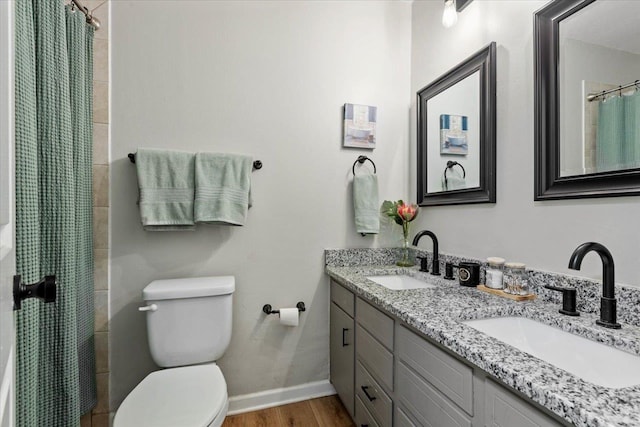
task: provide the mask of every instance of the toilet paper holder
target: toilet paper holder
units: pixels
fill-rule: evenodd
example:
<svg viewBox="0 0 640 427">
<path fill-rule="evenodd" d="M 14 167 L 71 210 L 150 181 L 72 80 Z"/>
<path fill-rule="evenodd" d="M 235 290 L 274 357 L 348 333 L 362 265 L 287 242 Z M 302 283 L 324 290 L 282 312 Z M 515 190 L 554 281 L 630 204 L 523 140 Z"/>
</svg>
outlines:
<svg viewBox="0 0 640 427">
<path fill-rule="evenodd" d="M 273 310 L 271 305 L 270 304 L 266 304 L 262 307 L 262 311 L 267 315 L 272 314 L 279 314 L 280 311 L 276 309 L 277 310 Z M 298 308 L 299 312 L 303 312 L 307 310 L 306 309 L 304 302 L 301 301 L 296 304 L 296 308 Z"/>
</svg>

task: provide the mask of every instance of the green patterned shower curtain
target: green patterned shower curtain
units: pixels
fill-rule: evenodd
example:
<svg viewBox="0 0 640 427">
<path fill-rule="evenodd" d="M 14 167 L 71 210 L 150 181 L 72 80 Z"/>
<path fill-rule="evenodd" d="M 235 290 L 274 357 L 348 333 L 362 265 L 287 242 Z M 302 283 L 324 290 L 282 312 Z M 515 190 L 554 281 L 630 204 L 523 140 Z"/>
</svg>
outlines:
<svg viewBox="0 0 640 427">
<path fill-rule="evenodd" d="M 596 163 L 598 172 L 636 168 L 640 168 L 640 92 L 636 91 L 631 94 L 620 96 L 615 96 L 599 102 L 598 109 L 598 122 L 596 140 Z"/>
<path fill-rule="evenodd" d="M 33 283 L 45 275 L 56 274 L 58 287 L 57 302 L 46 304 L 32 299 L 24 302 L 23 307 L 16 315 L 17 356 L 16 361 L 16 411 L 17 425 L 26 427 L 43 426 L 60 427 L 79 426 L 80 415 L 91 409 L 96 403 L 95 368 L 93 324 L 92 175 L 92 83 L 93 29 L 86 24 L 83 13 L 73 12 L 59 0 L 16 0 L 16 32 L 15 73 L 16 99 L 16 239 L 17 271 L 26 283 Z"/>
<path fill-rule="evenodd" d="M 620 97 L 614 97 L 598 103 L 598 124 L 596 136 L 596 164 L 598 172 L 617 170 L 622 169 L 624 150 L 623 152 L 624 140 L 624 100 Z"/>
</svg>

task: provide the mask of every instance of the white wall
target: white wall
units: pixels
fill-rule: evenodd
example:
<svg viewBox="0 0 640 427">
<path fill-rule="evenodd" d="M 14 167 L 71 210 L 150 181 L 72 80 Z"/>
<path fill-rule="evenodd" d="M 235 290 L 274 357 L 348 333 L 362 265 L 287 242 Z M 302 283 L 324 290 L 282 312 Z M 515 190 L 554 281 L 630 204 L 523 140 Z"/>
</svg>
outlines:
<svg viewBox="0 0 640 427">
<path fill-rule="evenodd" d="M 475 257 L 499 256 L 527 263 L 529 267 L 596 278 L 601 277 L 601 264 L 596 254 L 587 255 L 581 273 L 566 269 L 569 257 L 577 245 L 586 241 L 598 241 L 607 246 L 615 257 L 617 281 L 635 285 L 640 283 L 637 266 L 640 243 L 637 220 L 640 216 L 639 198 L 612 198 L 566 201 L 534 202 L 533 79 L 533 13 L 547 1 L 483 1 L 475 0 L 463 11 L 454 27 L 446 30 L 441 24 L 442 2 L 417 1 L 412 4 L 412 89 L 413 93 L 491 41 L 497 41 L 497 204 L 491 204 L 425 208 L 416 221 L 415 229 L 428 228 L 439 236 L 441 251 Z M 413 105 L 411 155 L 415 160 L 415 105 Z M 412 159 L 411 195 L 415 198 L 415 163 Z"/>
<path fill-rule="evenodd" d="M 111 396 L 112 411 L 145 375 L 156 368 L 147 350 L 145 317 L 137 312 L 143 287 L 153 279 L 228 274 L 237 276 L 232 344 L 220 363 L 231 396 L 328 379 L 328 285 L 323 270 L 323 248 L 385 246 L 384 238 L 362 237 L 354 230 L 349 186 L 352 163 L 360 153 L 372 156 L 378 168 L 381 199 L 397 199 L 408 196 L 410 86 L 411 4 L 407 2 L 288 2 L 118 1 L 112 3 L 111 290 Z M 201 226 L 194 233 L 152 233 L 142 231 L 136 204 L 137 194 L 135 168 L 125 157 L 139 146 L 186 150 L 247 153 L 264 162 L 263 170 L 253 172 L 253 206 L 245 227 Z M 375 152 L 341 148 L 342 108 L 345 101 L 378 106 L 378 140 Z M 263 304 L 292 306 L 301 299 L 308 307 L 300 326 L 291 330 L 278 325 L 276 316 L 265 317 L 260 311 Z"/>
</svg>

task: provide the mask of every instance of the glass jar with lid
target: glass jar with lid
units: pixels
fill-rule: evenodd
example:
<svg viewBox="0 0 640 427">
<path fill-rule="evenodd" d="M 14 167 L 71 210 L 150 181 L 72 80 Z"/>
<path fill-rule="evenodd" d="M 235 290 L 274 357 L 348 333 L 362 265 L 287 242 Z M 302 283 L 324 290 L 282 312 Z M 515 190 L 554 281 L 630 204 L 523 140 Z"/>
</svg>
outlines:
<svg viewBox="0 0 640 427">
<path fill-rule="evenodd" d="M 525 264 L 516 262 L 504 263 L 504 292 L 516 295 L 528 295 L 529 293 L 528 276 Z"/>
<path fill-rule="evenodd" d="M 485 286 L 489 288 L 496 289 L 503 289 L 503 274 L 505 259 L 497 257 L 488 257 L 487 260 L 488 265 L 485 272 Z"/>
</svg>

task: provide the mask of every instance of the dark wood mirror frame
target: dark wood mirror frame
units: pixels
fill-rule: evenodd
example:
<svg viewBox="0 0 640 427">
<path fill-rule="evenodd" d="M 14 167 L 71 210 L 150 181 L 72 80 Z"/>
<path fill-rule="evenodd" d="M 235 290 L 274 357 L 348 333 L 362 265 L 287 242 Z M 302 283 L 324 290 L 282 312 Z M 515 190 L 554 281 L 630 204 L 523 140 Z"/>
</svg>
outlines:
<svg viewBox="0 0 640 427">
<path fill-rule="evenodd" d="M 535 13 L 534 18 L 534 55 L 535 85 L 534 89 L 535 127 L 534 131 L 535 145 L 535 201 L 547 200 L 640 195 L 640 168 L 564 177 L 560 177 L 560 129 L 558 79 L 559 47 L 559 25 L 561 21 L 597 0 L 554 0 Z"/>
<path fill-rule="evenodd" d="M 496 43 L 492 42 L 422 89 L 417 94 L 417 203 L 421 206 L 449 205 L 479 203 L 496 203 L 496 59 Z M 431 193 L 427 193 L 427 100 L 439 94 L 475 72 L 479 72 L 480 90 L 478 96 L 480 106 L 479 110 L 480 114 L 479 120 L 480 126 L 479 138 L 480 150 L 480 183 L 479 187 Z"/>
</svg>

